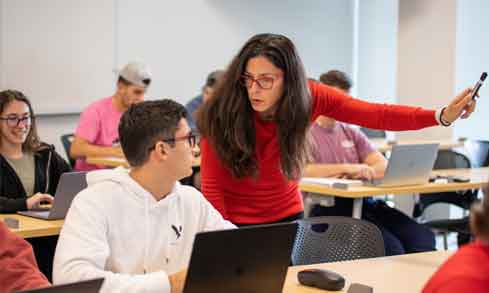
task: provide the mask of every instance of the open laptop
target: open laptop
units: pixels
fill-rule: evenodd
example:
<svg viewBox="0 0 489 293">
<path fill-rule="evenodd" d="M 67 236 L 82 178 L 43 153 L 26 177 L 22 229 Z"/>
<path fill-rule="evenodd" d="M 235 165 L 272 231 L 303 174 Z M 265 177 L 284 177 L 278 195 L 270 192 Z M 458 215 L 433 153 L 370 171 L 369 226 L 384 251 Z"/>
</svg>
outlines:
<svg viewBox="0 0 489 293">
<path fill-rule="evenodd" d="M 68 173 L 63 173 L 61 176 L 57 187 L 52 206 L 49 210 L 43 211 L 30 210 L 28 211 L 19 211 L 18 214 L 42 219 L 51 220 L 64 219 L 67 213 L 72 201 L 76 195 L 82 190 L 87 187 L 86 178 L 86 172 L 70 172 Z"/>
<path fill-rule="evenodd" d="M 370 181 L 365 181 L 365 185 L 380 187 L 415 185 L 428 183 L 437 155 L 439 145 L 437 142 L 432 144 L 416 144 L 394 145 L 391 152 L 384 178 Z"/>
<path fill-rule="evenodd" d="M 104 278 L 98 278 L 96 279 L 88 280 L 79 282 L 53 286 L 49 287 L 29 290 L 21 291 L 16 292 L 18 293 L 63 293 L 67 292 L 72 293 L 98 293 L 102 286 Z"/>
<path fill-rule="evenodd" d="M 278 224 L 253 226 L 237 229 L 198 233 L 195 239 L 188 272 L 184 289 L 184 293 L 230 292 L 237 293 L 258 293 L 281 292 L 288 268 L 291 262 L 291 253 L 297 230 L 297 223 Z"/>
</svg>

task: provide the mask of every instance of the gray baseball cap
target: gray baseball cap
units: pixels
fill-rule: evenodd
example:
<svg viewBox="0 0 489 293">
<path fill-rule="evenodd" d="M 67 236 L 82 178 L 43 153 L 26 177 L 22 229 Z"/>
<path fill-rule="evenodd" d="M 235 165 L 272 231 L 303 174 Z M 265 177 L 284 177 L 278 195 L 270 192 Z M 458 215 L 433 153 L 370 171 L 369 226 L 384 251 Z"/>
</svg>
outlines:
<svg viewBox="0 0 489 293">
<path fill-rule="evenodd" d="M 130 62 L 122 68 L 119 72 L 119 76 L 132 84 L 147 88 L 150 84 L 152 75 L 149 69 L 145 64 L 138 62 Z"/>
</svg>

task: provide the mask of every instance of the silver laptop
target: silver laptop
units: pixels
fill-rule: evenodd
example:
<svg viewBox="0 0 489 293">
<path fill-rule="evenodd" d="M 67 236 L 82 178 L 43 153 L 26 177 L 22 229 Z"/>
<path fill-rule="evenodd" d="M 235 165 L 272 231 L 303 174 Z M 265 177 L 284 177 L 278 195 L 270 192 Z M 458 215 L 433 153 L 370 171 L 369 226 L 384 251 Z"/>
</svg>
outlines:
<svg viewBox="0 0 489 293">
<path fill-rule="evenodd" d="M 28 210 L 30 211 L 19 211 L 18 214 L 43 219 L 49 220 L 53 220 L 64 219 L 70 206 L 73 199 L 79 192 L 87 187 L 86 178 L 86 172 L 71 172 L 67 173 L 63 173 L 60 178 L 56 191 L 51 209 L 44 211 Z"/>
<path fill-rule="evenodd" d="M 380 187 L 415 185 L 428 183 L 437 155 L 439 144 L 435 143 L 433 144 L 416 144 L 394 145 L 388 163 L 384 178 L 370 181 L 365 181 L 365 185 Z"/>
</svg>

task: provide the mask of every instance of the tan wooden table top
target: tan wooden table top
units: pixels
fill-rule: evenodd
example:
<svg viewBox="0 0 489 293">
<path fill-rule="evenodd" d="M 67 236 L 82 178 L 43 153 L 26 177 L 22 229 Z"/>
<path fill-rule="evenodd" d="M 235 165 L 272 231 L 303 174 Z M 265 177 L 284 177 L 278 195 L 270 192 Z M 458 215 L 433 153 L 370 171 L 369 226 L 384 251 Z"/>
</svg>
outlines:
<svg viewBox="0 0 489 293">
<path fill-rule="evenodd" d="M 489 181 L 489 167 L 485 167 L 483 168 L 461 169 L 455 169 L 439 170 L 433 171 L 433 174 L 443 175 L 462 176 L 470 179 L 469 182 L 435 183 L 428 183 L 419 185 L 415 185 L 391 187 L 383 187 L 361 186 L 351 187 L 347 189 L 332 188 L 332 187 L 317 185 L 300 183 L 299 185 L 301 190 L 307 192 L 312 192 L 318 194 L 337 196 L 349 198 L 358 198 L 381 195 L 388 194 L 431 193 L 473 189 L 481 188 L 483 186 Z"/>
<path fill-rule="evenodd" d="M 19 229 L 12 229 L 10 230 L 20 237 L 27 238 L 31 238 L 38 237 L 59 235 L 62 226 L 65 220 L 44 220 L 20 215 L 16 214 L 0 214 L 0 219 L 2 222 L 4 218 L 13 218 L 19 221 Z"/>
<path fill-rule="evenodd" d="M 129 165 L 125 158 L 113 157 L 88 157 L 86 161 L 90 164 L 98 165 L 102 165 L 112 167 L 117 167 L 122 166 L 128 169 Z M 201 157 L 196 157 L 193 163 L 194 168 L 195 167 L 199 167 L 201 162 Z"/>
<path fill-rule="evenodd" d="M 336 292 L 347 292 L 351 283 L 360 283 L 374 288 L 373 292 L 378 293 L 404 293 L 421 292 L 421 290 L 430 277 L 437 269 L 453 252 L 445 251 L 418 253 L 387 257 L 349 261 L 303 266 L 297 266 L 289 267 L 283 290 L 284 293 L 302 293 L 329 292 L 327 291 L 305 286 L 299 284 L 297 278 L 297 273 L 301 270 L 308 268 L 319 268 L 331 270 L 336 272 L 343 276 L 346 280 L 345 288 L 341 291 L 333 291 Z"/>
</svg>

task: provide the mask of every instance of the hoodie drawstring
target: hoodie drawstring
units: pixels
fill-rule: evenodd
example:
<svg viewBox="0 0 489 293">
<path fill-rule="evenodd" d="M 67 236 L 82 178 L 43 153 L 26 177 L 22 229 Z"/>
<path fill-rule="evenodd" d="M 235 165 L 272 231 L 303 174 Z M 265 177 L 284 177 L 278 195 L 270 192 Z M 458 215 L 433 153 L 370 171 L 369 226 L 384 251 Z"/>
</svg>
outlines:
<svg viewBox="0 0 489 293">
<path fill-rule="evenodd" d="M 147 264 L 148 253 L 149 249 L 148 248 L 149 242 L 148 238 L 149 222 L 149 215 L 148 198 L 146 195 L 144 198 L 145 222 L 144 220 L 144 256 L 143 269 L 145 273 L 148 271 Z"/>
<path fill-rule="evenodd" d="M 50 171 L 49 173 L 51 162 L 52 154 L 53 150 L 52 146 L 49 146 L 49 152 L 47 166 L 45 172 L 46 184 L 44 193 L 48 193 L 48 192 L 50 185 Z"/>
</svg>

